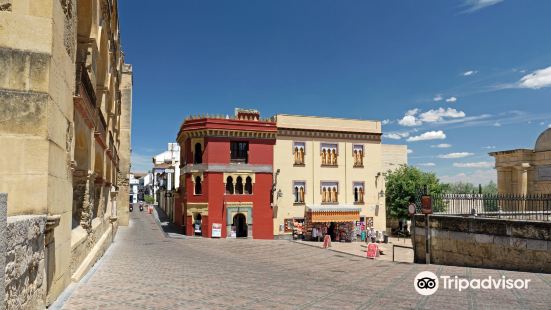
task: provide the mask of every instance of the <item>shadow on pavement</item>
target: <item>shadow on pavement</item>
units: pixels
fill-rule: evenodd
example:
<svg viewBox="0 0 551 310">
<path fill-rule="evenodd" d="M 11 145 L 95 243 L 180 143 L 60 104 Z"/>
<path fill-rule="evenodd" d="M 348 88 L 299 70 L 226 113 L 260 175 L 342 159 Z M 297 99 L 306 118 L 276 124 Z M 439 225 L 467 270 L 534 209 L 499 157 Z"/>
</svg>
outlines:
<svg viewBox="0 0 551 310">
<path fill-rule="evenodd" d="M 158 206 L 152 205 L 155 209 L 158 216 L 158 219 L 161 224 L 161 228 L 163 229 L 164 233 L 170 235 L 168 236 L 180 235 L 181 237 L 185 237 L 185 232 L 183 228 L 171 222 L 171 221 L 167 214 Z"/>
</svg>

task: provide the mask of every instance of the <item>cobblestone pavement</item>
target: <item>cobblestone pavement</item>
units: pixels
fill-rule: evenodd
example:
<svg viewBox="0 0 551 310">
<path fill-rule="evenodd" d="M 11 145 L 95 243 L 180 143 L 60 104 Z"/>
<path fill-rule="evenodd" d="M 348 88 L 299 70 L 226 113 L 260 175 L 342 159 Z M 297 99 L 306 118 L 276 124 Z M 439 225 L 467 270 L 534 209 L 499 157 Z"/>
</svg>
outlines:
<svg viewBox="0 0 551 310">
<path fill-rule="evenodd" d="M 515 309 L 549 309 L 551 304 L 551 275 L 482 269 L 376 261 L 285 241 L 239 240 L 221 240 L 190 238 L 184 239 L 164 238 L 152 216 L 135 210 L 131 216 L 131 225 L 120 229 L 113 244 L 92 274 L 80 283 L 64 305 L 64 309 L 306 309 L 316 308 L 335 309 Z M 425 297 L 417 294 L 413 287 L 414 276 L 424 270 L 432 271 L 437 274 L 473 278 L 492 277 L 499 278 L 503 275 L 513 278 L 531 279 L 529 290 L 467 290 L 461 291 L 439 289 L 433 296 Z"/>
<path fill-rule="evenodd" d="M 357 241 L 359 242 L 332 242 L 331 246 L 329 250 L 345 253 L 361 257 L 366 257 L 367 243 Z M 389 237 L 389 243 L 379 243 L 379 248 L 383 251 L 384 255 L 381 255 L 375 259 L 380 260 L 393 261 L 393 245 L 408 247 L 412 247 L 411 239 Z M 414 250 L 410 249 L 395 247 L 394 261 L 399 262 L 406 262 L 410 263 L 414 262 L 413 251 Z M 320 248 L 323 248 L 323 242 L 307 241 L 293 241 L 299 244 L 313 246 Z"/>
</svg>

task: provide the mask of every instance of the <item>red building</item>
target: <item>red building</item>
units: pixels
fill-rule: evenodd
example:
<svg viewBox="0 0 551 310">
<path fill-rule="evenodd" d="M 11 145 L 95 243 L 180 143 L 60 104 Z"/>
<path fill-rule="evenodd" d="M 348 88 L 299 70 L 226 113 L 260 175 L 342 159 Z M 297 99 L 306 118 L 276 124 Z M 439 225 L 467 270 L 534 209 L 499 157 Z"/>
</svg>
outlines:
<svg viewBox="0 0 551 310">
<path fill-rule="evenodd" d="M 276 139 L 277 128 L 275 122 L 260 119 L 258 111 L 237 109 L 235 118 L 221 117 L 194 117 L 186 119 L 180 129 L 177 140 L 181 148 L 180 198 L 183 206 L 180 218 L 175 221 L 185 225 L 186 235 L 200 235 L 206 237 L 245 237 L 259 239 L 273 239 L 273 220 L 271 204 L 271 197 L 273 162 L 273 149 Z"/>
</svg>

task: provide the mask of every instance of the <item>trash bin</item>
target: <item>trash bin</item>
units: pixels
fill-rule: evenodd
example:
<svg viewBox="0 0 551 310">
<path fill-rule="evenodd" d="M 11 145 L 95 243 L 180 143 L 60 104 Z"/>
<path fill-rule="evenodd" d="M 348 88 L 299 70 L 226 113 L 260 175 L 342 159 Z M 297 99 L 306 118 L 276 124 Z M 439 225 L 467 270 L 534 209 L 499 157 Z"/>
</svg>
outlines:
<svg viewBox="0 0 551 310">
<path fill-rule="evenodd" d="M 386 235 L 386 232 L 383 236 L 383 241 L 386 245 L 388 242 L 388 235 Z"/>
</svg>

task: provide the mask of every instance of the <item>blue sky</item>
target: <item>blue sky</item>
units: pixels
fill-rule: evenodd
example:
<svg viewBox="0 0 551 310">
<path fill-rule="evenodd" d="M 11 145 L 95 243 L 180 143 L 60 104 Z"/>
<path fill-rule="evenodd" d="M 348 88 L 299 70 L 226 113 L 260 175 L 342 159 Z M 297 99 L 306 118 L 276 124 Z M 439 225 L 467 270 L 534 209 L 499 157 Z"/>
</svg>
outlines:
<svg viewBox="0 0 551 310">
<path fill-rule="evenodd" d="M 532 148 L 538 134 L 551 125 L 551 17 L 551 1 L 542 0 L 370 1 L 281 0 L 273 1 L 238 0 L 226 1 L 168 1 L 161 9 L 128 1 L 119 1 L 121 36 L 127 62 L 133 65 L 134 78 L 133 117 L 133 171 L 149 170 L 152 156 L 165 150 L 168 142 L 174 141 L 180 125 L 186 115 L 205 113 L 232 114 L 234 107 L 258 108 L 264 116 L 283 113 L 384 120 L 384 143 L 407 144 L 410 150 L 409 163 L 437 174 L 444 181 L 467 180 L 478 184 L 496 178 L 488 152 L 516 148 Z"/>
</svg>

